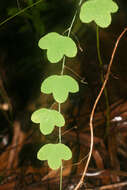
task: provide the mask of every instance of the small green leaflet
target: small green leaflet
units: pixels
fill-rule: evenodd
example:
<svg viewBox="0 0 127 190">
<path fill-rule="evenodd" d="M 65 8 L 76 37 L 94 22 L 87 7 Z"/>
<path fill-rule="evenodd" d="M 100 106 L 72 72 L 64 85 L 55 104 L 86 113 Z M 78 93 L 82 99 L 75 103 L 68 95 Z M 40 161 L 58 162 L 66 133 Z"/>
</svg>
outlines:
<svg viewBox="0 0 127 190">
<path fill-rule="evenodd" d="M 111 13 L 113 13 L 117 12 L 118 8 L 117 4 L 111 0 L 89 0 L 85 2 L 84 2 L 81 8 L 80 17 L 81 21 L 85 23 L 89 23 L 93 21 L 95 21 L 96 24 L 101 27 L 104 28 L 108 27 L 111 23 Z"/>
<path fill-rule="evenodd" d="M 61 143 L 57 143 L 59 144 L 47 144 L 41 147 L 42 148 L 38 151 L 37 156 L 37 158 L 40 160 L 47 160 L 48 162 L 49 167 L 54 170 L 58 169 L 61 165 L 62 164 L 62 160 L 67 160 L 71 159 L 72 155 L 72 152 L 69 147 Z"/>
<path fill-rule="evenodd" d="M 54 129 L 55 126 L 60 127 L 64 126 L 65 125 L 65 121 L 63 116 L 62 115 L 62 114 L 55 110 L 45 109 L 47 108 L 43 108 L 41 109 L 40 109 L 34 112 L 31 117 L 31 120 L 36 123 L 40 123 L 40 129 L 43 134 L 46 135 L 51 134 Z"/>
<path fill-rule="evenodd" d="M 59 103 L 61 103 L 65 102 L 68 97 L 69 92 L 74 93 L 79 91 L 79 86 L 76 80 L 71 77 L 67 75 L 53 75 L 47 78 L 42 82 L 41 91 L 44 93 L 48 94 L 53 93 L 53 96 L 55 100 Z"/>
<path fill-rule="evenodd" d="M 69 37 L 63 36 L 55 32 L 50 32 L 52 33 L 49 33 L 40 39 L 38 44 L 41 49 L 46 49 L 47 51 L 47 56 L 48 60 L 52 63 L 56 63 L 60 61 L 64 56 L 65 54 L 68 57 L 75 57 L 77 53 L 77 48 L 75 42 Z"/>
</svg>

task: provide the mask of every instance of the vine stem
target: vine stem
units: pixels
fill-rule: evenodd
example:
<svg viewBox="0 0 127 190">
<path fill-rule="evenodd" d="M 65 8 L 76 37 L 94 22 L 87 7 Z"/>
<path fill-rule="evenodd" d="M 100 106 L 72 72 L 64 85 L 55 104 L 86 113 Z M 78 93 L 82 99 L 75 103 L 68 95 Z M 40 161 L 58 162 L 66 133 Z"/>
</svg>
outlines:
<svg viewBox="0 0 127 190">
<path fill-rule="evenodd" d="M 60 188 L 58 189 L 62 190 L 62 169 L 63 167 L 61 163 L 60 172 Z M 61 143 L 61 127 L 59 127 L 59 143 Z M 59 114 L 61 111 L 61 104 L 59 102 L 58 107 Z"/>
<path fill-rule="evenodd" d="M 108 69 L 106 74 L 105 79 L 102 86 L 100 91 L 97 97 L 93 106 L 92 111 L 90 117 L 90 125 L 91 141 L 89 155 L 87 160 L 86 165 L 83 172 L 82 176 L 79 182 L 75 188 L 74 189 L 74 190 L 78 190 L 82 185 L 85 182 L 83 182 L 86 175 L 86 171 L 87 171 L 90 160 L 92 155 L 93 147 L 93 119 L 96 107 L 103 92 L 109 78 L 111 68 L 115 54 L 119 43 L 124 34 L 127 32 L 127 28 L 125 28 L 122 32 L 117 39 L 117 40 L 113 49 L 113 50 L 109 64 Z"/>
<path fill-rule="evenodd" d="M 59 127 L 59 143 L 61 143 L 61 127 Z M 58 107 L 59 114 L 61 111 L 61 104 L 59 102 Z"/>
<path fill-rule="evenodd" d="M 69 28 L 68 29 L 67 28 L 68 32 L 67 36 L 70 37 L 70 36 L 72 29 L 73 26 L 78 12 L 76 9 L 76 11 L 73 18 Z M 63 57 L 62 68 L 61 74 L 62 76 L 64 71 L 65 59 L 66 59 L 65 56 Z M 83 0 L 80 0 L 79 5 L 78 3 L 79 7 L 81 5 Z"/>
<path fill-rule="evenodd" d="M 76 11 L 73 18 L 69 28 L 68 27 L 68 32 L 67 36 L 70 37 L 70 36 L 72 29 L 74 23 L 77 15 L 77 9 Z M 63 75 L 65 66 L 66 58 L 64 55 L 62 63 L 61 75 Z M 60 173 L 60 190 L 62 190 L 62 171 L 63 167 L 61 164 Z M 62 142 L 61 137 L 61 128 L 59 128 L 59 143 L 61 143 Z M 59 105 L 59 112 L 61 112 L 61 104 L 59 103 L 58 107 Z M 80 6 L 82 2 L 82 0 L 80 0 L 79 5 Z"/>
<path fill-rule="evenodd" d="M 71 33 L 72 28 L 76 18 L 77 14 L 77 9 L 73 18 L 70 26 L 68 30 L 68 35 L 67 36 L 69 37 Z"/>
<path fill-rule="evenodd" d="M 106 136 L 107 136 L 109 132 L 110 122 L 110 109 L 108 95 L 107 89 L 105 86 L 104 90 L 104 94 L 106 103 Z M 99 28 L 97 24 L 96 26 L 96 31 L 97 45 L 97 53 L 100 67 L 102 70 L 103 64 L 103 62 L 101 56 L 100 49 L 100 45 L 99 32 Z M 103 72 L 101 69 L 101 81 L 103 85 L 104 79 Z"/>
</svg>

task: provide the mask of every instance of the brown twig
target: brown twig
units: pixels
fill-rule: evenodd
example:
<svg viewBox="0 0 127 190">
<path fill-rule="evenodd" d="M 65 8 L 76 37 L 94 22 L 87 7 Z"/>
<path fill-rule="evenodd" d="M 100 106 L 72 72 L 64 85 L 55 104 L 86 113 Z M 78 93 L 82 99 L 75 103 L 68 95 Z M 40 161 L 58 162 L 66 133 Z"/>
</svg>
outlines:
<svg viewBox="0 0 127 190">
<path fill-rule="evenodd" d="M 16 159 L 18 155 L 17 154 L 21 148 L 21 147 L 16 145 L 19 143 L 19 144 L 23 144 L 24 138 L 24 134 L 21 130 L 20 122 L 18 121 L 14 121 L 13 127 L 14 129 L 14 133 L 12 142 L 12 146 L 15 146 L 16 148 L 10 150 L 8 159 L 7 168 L 8 172 L 10 170 L 8 169 L 15 168 L 17 167 L 17 159 Z"/>
<path fill-rule="evenodd" d="M 101 187 L 94 188 L 90 189 L 92 188 L 89 189 L 89 188 L 86 190 L 103 190 L 112 189 L 124 186 L 127 186 L 127 182 L 123 182 L 114 184 L 106 185 L 105 185 Z"/>
<path fill-rule="evenodd" d="M 111 68 L 115 54 L 118 46 L 119 42 L 127 30 L 127 28 L 125 28 L 119 36 L 120 37 L 118 37 L 113 50 L 110 61 L 107 72 L 105 78 L 105 79 L 102 86 L 100 91 L 96 99 L 93 107 L 92 110 L 90 117 L 90 125 L 91 141 L 89 154 L 84 170 L 82 176 L 79 182 L 75 188 L 74 190 L 78 190 L 82 185 L 85 177 L 86 176 L 86 172 L 88 168 L 88 164 L 89 165 L 92 154 L 93 148 L 93 118 L 95 111 L 96 107 L 103 92 L 108 80 L 110 73 Z"/>
</svg>

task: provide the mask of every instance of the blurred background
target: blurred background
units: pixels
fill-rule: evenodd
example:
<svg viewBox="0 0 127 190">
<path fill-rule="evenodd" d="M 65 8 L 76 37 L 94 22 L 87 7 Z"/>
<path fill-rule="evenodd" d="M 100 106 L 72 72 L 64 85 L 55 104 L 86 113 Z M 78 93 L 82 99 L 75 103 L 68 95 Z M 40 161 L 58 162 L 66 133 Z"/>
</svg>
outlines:
<svg viewBox="0 0 127 190">
<path fill-rule="evenodd" d="M 99 28 L 100 40 L 100 49 L 103 65 L 99 64 L 97 52 L 96 27 L 95 23 L 83 24 L 79 19 L 79 13 L 78 0 L 65 0 L 61 1 L 57 0 L 11 0 L 2 0 L 0 8 L 0 190 L 30 190 L 55 190 L 59 188 L 59 171 L 53 171 L 48 168 L 47 162 L 40 162 L 36 157 L 37 152 L 42 145 L 50 142 L 55 143 L 58 139 L 58 128 L 50 135 L 44 136 L 40 133 L 39 126 L 32 123 L 31 118 L 32 111 L 44 107 L 57 109 L 57 105 L 54 101 L 51 95 L 45 95 L 40 92 L 40 87 L 43 80 L 52 74 L 59 74 L 61 70 L 61 62 L 54 64 L 49 63 L 46 56 L 46 51 L 42 51 L 38 46 L 38 42 L 41 37 L 49 32 L 56 32 L 66 35 L 67 30 L 70 26 L 76 10 L 78 10 L 78 14 L 71 32 L 71 36 L 78 46 L 78 53 L 76 57 L 71 59 L 67 58 L 64 73 L 73 77 L 79 82 L 80 90 L 78 93 L 69 95 L 69 99 L 62 106 L 62 113 L 66 120 L 65 126 L 62 130 L 62 142 L 69 145 L 73 152 L 73 157 L 71 160 L 64 162 L 63 175 L 63 189 L 68 190 L 73 190 L 81 177 L 89 151 L 90 141 L 89 120 L 92 107 L 102 85 L 101 75 L 105 76 L 107 69 L 115 43 L 119 35 L 127 26 L 127 0 L 118 0 L 114 1 L 119 5 L 119 11 L 112 15 L 112 22 L 109 28 L 103 29 Z M 127 77 L 127 33 L 121 40 L 117 49 L 111 70 L 110 77 L 106 87 L 107 99 L 103 93 L 94 116 L 94 148 L 91 160 L 84 183 L 81 189 L 96 189 L 94 188 L 110 185 L 110 189 L 114 189 L 122 190 L 127 188 L 125 185 L 121 186 L 120 182 L 126 182 L 127 176 Z M 14 18 L 4 22 L 9 16 Z M 21 13 L 14 17 L 12 16 L 23 10 Z M 116 184 L 116 188 L 114 188 L 112 184 Z"/>
</svg>

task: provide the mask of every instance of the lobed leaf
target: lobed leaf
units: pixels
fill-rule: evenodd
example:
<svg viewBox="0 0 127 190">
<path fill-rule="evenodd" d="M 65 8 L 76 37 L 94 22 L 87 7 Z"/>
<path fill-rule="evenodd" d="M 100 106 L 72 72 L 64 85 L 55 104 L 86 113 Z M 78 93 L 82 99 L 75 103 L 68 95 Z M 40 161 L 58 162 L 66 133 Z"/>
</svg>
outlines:
<svg viewBox="0 0 127 190">
<path fill-rule="evenodd" d="M 53 96 L 55 100 L 59 103 L 61 103 L 65 102 L 68 97 L 69 92 L 74 93 L 78 91 L 79 91 L 79 87 L 77 81 L 71 77 L 67 75 L 53 75 L 47 78 L 42 82 L 41 91 L 44 93 L 48 94 L 53 93 Z"/>
<path fill-rule="evenodd" d="M 62 164 L 62 160 L 68 160 L 72 157 L 72 153 L 69 147 L 61 143 L 57 143 L 59 144 L 47 144 L 42 147 L 41 148 L 38 152 L 37 155 L 38 159 L 41 160 L 47 160 L 50 168 L 54 169 L 55 170 L 59 168 Z"/>
<path fill-rule="evenodd" d="M 60 127 L 64 126 L 65 125 L 65 121 L 63 116 L 62 115 L 62 114 L 55 110 L 45 109 L 47 108 L 43 108 L 38 110 L 37 110 L 32 114 L 31 119 L 32 121 L 36 123 L 40 123 L 40 129 L 43 134 L 46 135 L 50 134 L 54 129 L 55 126 Z"/>
<path fill-rule="evenodd" d="M 81 8 L 80 14 L 80 18 L 82 22 L 87 23 L 91 23 L 89 22 L 95 21 L 95 23 L 99 26 L 103 28 L 108 27 L 111 23 L 111 13 L 113 13 L 117 12 L 118 8 L 118 6 L 114 1 L 110 0 L 89 0 L 84 3 L 83 4 Z"/>
<path fill-rule="evenodd" d="M 52 63 L 56 63 L 60 61 L 64 56 L 65 54 L 68 57 L 72 57 L 76 56 L 77 52 L 77 48 L 75 43 L 70 37 L 64 36 L 61 35 L 55 32 L 50 32 L 52 33 L 49 33 L 40 39 L 38 44 L 41 49 L 46 49 L 47 51 L 47 56 L 48 60 Z"/>
</svg>

